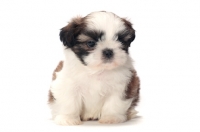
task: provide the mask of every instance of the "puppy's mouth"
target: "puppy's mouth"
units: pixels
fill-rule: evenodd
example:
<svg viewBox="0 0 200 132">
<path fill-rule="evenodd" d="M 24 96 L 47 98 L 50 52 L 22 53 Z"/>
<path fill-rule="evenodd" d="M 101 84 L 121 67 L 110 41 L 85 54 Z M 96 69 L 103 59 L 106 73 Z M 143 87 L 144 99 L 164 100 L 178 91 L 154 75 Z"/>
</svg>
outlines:
<svg viewBox="0 0 200 132">
<path fill-rule="evenodd" d="M 109 59 L 103 59 L 103 63 L 106 63 L 104 64 L 108 63 L 112 63 L 113 61 L 113 59 L 109 60 L 111 59 L 107 60 Z"/>
<path fill-rule="evenodd" d="M 114 59 L 110 60 L 104 60 L 96 66 L 98 67 L 98 68 L 106 70 L 111 70 L 117 68 L 115 67 L 119 67 L 118 66 L 117 62 L 114 61 Z"/>
</svg>

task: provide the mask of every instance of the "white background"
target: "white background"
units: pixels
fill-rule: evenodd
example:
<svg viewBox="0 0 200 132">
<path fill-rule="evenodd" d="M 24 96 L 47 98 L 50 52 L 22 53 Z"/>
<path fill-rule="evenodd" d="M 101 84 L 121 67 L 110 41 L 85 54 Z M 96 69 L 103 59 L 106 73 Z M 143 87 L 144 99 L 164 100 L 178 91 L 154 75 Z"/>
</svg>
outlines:
<svg viewBox="0 0 200 132">
<path fill-rule="evenodd" d="M 120 0 L 100 0 L 96 1 L 88 0 L 67 0 L 59 1 L 53 0 L 49 1 L 33 0 L 14 0 L 12 1 L 6 0 L 0 2 L 0 132 L 14 131 L 25 132 L 31 131 L 66 132 L 70 130 L 77 131 L 115 131 L 113 130 L 124 131 L 143 132 L 147 131 L 162 132 L 183 131 L 200 132 L 200 32 L 200 0 L 155 0 L 148 1 Z M 112 125 L 102 125 L 97 122 L 84 122 L 82 126 L 64 127 L 55 125 L 50 119 L 50 111 L 47 105 L 47 95 L 51 80 L 52 72 L 62 56 L 61 43 L 58 36 L 60 28 L 64 27 L 71 18 L 77 15 L 84 16 L 93 11 L 98 11 L 104 10 L 113 12 L 122 17 L 126 17 L 130 19 L 136 31 L 136 38 L 131 47 L 130 52 L 135 61 L 135 66 L 141 79 L 141 101 L 137 109 L 139 111 L 138 118 L 122 124 Z"/>
</svg>

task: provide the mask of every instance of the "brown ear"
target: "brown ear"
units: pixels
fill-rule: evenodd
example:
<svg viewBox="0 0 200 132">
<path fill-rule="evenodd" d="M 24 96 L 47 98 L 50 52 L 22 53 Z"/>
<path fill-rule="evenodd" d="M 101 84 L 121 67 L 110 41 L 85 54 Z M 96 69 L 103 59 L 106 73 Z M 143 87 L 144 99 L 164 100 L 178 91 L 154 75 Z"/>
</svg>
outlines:
<svg viewBox="0 0 200 132">
<path fill-rule="evenodd" d="M 124 18 L 122 18 L 122 20 L 124 23 L 124 24 L 126 27 L 131 37 L 130 37 L 128 41 L 129 41 L 130 44 L 135 38 L 135 31 L 132 27 L 132 23 Z"/>
<path fill-rule="evenodd" d="M 60 34 L 60 39 L 63 43 L 65 47 L 66 46 L 70 48 L 71 47 L 73 47 L 76 43 L 76 39 L 77 37 L 83 29 L 84 27 L 83 18 L 81 17 L 75 17 L 77 18 L 73 18 L 69 24 L 61 29 Z"/>
</svg>

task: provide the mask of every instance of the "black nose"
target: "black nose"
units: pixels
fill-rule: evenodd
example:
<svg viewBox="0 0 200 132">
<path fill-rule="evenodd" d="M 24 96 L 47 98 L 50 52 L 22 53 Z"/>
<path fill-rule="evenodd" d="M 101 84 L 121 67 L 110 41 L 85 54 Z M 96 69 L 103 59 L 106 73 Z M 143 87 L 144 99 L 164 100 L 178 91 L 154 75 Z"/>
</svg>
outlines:
<svg viewBox="0 0 200 132">
<path fill-rule="evenodd" d="M 104 49 L 103 52 L 103 56 L 108 59 L 112 58 L 113 56 L 113 50 L 109 49 Z"/>
</svg>

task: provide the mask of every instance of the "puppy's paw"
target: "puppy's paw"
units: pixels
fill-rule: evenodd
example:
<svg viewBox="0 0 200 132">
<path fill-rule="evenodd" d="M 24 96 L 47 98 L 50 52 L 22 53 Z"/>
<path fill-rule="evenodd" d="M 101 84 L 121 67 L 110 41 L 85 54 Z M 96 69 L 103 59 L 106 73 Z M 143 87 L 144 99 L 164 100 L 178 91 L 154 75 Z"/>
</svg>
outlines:
<svg viewBox="0 0 200 132">
<path fill-rule="evenodd" d="M 125 122 L 127 119 L 127 117 L 126 116 L 118 115 L 110 115 L 108 116 L 104 116 L 100 118 L 99 122 L 105 124 L 113 124 Z"/>
<path fill-rule="evenodd" d="M 57 115 L 54 120 L 54 121 L 56 124 L 65 126 L 68 125 L 78 125 L 82 124 L 82 123 L 80 119 L 81 118 L 75 118 L 69 117 L 65 115 Z"/>
<path fill-rule="evenodd" d="M 136 117 L 138 112 L 134 109 L 130 110 L 129 110 L 127 114 L 127 116 L 128 120 L 132 119 Z"/>
</svg>

